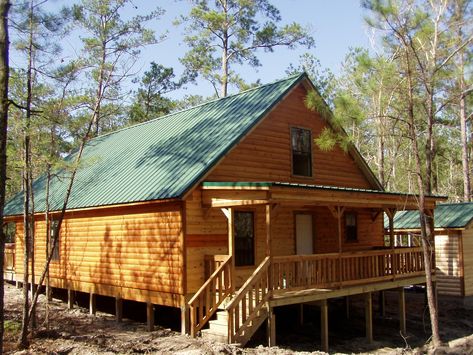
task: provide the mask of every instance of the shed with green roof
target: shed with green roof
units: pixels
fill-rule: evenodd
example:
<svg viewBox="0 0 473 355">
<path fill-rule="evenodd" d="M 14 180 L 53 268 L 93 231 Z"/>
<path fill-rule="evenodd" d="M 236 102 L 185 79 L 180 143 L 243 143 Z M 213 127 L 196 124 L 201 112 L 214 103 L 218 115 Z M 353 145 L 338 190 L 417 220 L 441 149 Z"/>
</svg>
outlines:
<svg viewBox="0 0 473 355">
<path fill-rule="evenodd" d="M 181 310 L 182 329 L 194 335 L 205 326 L 211 327 L 202 331 L 224 341 L 245 343 L 268 316 L 267 302 L 293 303 L 299 300 L 288 296 L 296 289 L 315 290 L 325 288 L 349 294 L 399 287 L 424 282 L 422 254 L 417 247 L 396 252 L 404 260 L 410 260 L 409 266 L 398 263 L 398 270 L 383 264 L 392 259 L 393 249 L 384 249 L 383 210 L 388 209 L 417 208 L 417 196 L 385 191 L 354 145 L 345 150 L 338 146 L 329 151 L 319 149 L 313 140 L 327 128 L 344 132 L 332 124 L 330 113 L 321 114 L 305 106 L 306 95 L 315 87 L 304 73 L 91 139 L 86 145 L 59 234 L 50 236 L 59 246 L 51 252 L 50 282 L 52 286 L 90 294 L 91 298 L 102 295 L 148 303 L 149 315 L 154 305 L 175 307 Z M 44 176 L 34 181 L 35 209 L 35 271 L 42 271 L 46 253 L 46 180 Z M 15 225 L 16 239 L 15 279 L 23 278 L 22 195 L 18 194 L 7 203 L 5 211 L 8 220 Z M 55 226 L 68 184 L 68 171 L 59 171 L 50 183 L 49 214 L 50 226 Z M 228 328 L 228 324 L 217 326 L 209 321 L 226 298 L 248 302 L 233 309 L 235 320 L 251 311 L 251 320 Z M 303 254 L 313 278 L 295 277 L 294 273 Z M 277 267 L 286 267 L 286 272 L 275 272 L 270 286 L 268 277 L 256 280 L 267 269 Z M 244 284 L 262 288 L 238 297 L 233 293 Z M 439 197 L 426 197 L 427 208 L 433 209 Z M 378 268 L 371 267 L 361 272 L 358 265 L 373 265 L 373 259 L 381 262 Z M 273 287 L 279 287 L 279 298 L 269 298 Z M 304 297 L 318 297 L 315 291 L 307 293 Z"/>
<path fill-rule="evenodd" d="M 434 211 L 435 221 L 435 240 L 438 292 L 442 294 L 466 297 L 473 296 L 473 202 L 466 202 L 464 203 L 445 203 L 437 205 Z M 402 244 L 415 244 L 420 232 L 420 224 L 418 211 L 401 211 L 396 214 L 394 220 L 394 227 L 396 231 L 397 239 L 397 243 Z"/>
</svg>

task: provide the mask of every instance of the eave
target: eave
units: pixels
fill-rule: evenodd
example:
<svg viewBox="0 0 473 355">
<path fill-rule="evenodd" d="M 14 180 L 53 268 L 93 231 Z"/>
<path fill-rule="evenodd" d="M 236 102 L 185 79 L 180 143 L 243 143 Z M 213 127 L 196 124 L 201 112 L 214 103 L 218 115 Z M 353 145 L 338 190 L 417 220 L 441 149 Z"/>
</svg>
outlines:
<svg viewBox="0 0 473 355">
<path fill-rule="evenodd" d="M 393 208 L 400 210 L 418 209 L 418 196 L 409 194 L 396 193 L 373 190 L 314 185 L 307 185 L 273 182 L 203 182 L 202 189 L 203 206 L 208 207 L 226 207 L 265 204 L 288 204 L 301 205 L 309 207 L 320 206 L 339 206 L 380 209 Z M 428 196 L 426 200 L 426 208 L 434 209 L 437 201 L 443 201 L 447 197 L 437 196 Z"/>
</svg>

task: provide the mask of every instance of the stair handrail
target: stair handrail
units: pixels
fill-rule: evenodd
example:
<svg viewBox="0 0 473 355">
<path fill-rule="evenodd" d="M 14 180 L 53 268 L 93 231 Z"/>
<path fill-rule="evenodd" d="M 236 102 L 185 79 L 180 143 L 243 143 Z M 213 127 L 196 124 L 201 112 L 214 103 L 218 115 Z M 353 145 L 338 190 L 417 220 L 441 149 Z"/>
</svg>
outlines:
<svg viewBox="0 0 473 355">
<path fill-rule="evenodd" d="M 218 267 L 189 301 L 188 303 L 190 310 L 190 329 L 192 337 L 196 337 L 197 332 L 202 329 L 205 325 L 215 313 L 220 305 L 229 294 L 231 294 L 232 287 L 231 268 L 231 256 L 227 256 L 229 257 Z"/>
<path fill-rule="evenodd" d="M 231 300 L 226 307 L 228 322 L 228 342 L 233 343 L 236 337 L 239 336 L 252 320 L 256 318 L 259 312 L 269 299 L 271 292 L 269 270 L 270 272 L 271 259 L 269 256 L 264 259 Z M 253 296 L 255 300 L 254 305 L 250 302 L 246 305 L 246 300 L 253 300 Z M 240 322 L 240 308 L 241 310 L 241 325 Z"/>
</svg>

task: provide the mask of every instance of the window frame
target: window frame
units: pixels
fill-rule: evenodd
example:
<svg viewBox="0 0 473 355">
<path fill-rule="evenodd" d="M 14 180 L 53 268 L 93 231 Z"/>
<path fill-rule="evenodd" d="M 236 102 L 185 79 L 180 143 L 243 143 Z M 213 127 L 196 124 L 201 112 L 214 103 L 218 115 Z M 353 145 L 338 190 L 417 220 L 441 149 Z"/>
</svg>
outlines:
<svg viewBox="0 0 473 355">
<path fill-rule="evenodd" d="M 233 225 L 234 243 L 234 247 L 235 267 L 251 267 L 256 265 L 256 230 L 255 226 L 256 218 L 256 212 L 253 210 L 235 210 L 233 213 Z M 238 242 L 237 244 L 237 239 L 251 239 L 249 238 L 242 238 L 237 236 L 237 226 L 236 222 L 237 218 L 236 216 L 241 213 L 242 214 L 251 214 L 252 218 L 252 227 L 251 250 L 251 255 L 249 263 L 240 263 L 238 257 L 238 256 L 243 254 L 239 253 L 237 248 Z"/>
<path fill-rule="evenodd" d="M 309 179 L 313 178 L 313 152 L 312 131 L 310 128 L 297 126 L 289 126 L 290 145 L 291 167 L 291 176 L 299 178 Z M 310 165 L 309 170 L 310 175 L 301 175 L 294 172 L 294 155 L 293 142 L 293 130 L 300 130 L 309 132 L 309 157 L 308 161 Z"/>
<path fill-rule="evenodd" d="M 358 241 L 358 213 L 355 211 L 346 211 L 344 214 L 344 225 L 345 241 L 349 243 L 357 243 Z M 354 217 L 355 224 L 354 226 L 350 225 L 348 225 L 348 219 L 349 215 Z M 350 233 L 349 229 L 350 227 L 351 231 Z M 353 230 L 354 232 L 354 238 L 353 235 Z"/>
<path fill-rule="evenodd" d="M 6 244 L 15 244 L 16 242 L 16 237 L 17 223 L 13 221 L 9 221 L 11 222 L 4 222 L 2 227 L 4 232 L 4 236 L 7 238 L 10 238 L 8 242 L 6 238 L 5 240 Z M 13 226 L 14 227 L 10 229 L 9 226 Z M 10 232 L 13 232 L 11 236 L 10 233 Z"/>
</svg>

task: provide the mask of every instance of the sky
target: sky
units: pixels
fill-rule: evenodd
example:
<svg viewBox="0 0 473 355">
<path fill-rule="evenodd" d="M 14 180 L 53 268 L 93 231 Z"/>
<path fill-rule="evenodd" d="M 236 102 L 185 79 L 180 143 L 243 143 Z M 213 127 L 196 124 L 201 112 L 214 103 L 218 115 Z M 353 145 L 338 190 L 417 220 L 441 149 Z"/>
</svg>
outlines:
<svg viewBox="0 0 473 355">
<path fill-rule="evenodd" d="M 340 72 L 341 64 L 350 47 L 369 47 L 369 31 L 364 22 L 362 9 L 359 0 L 272 0 L 272 4 L 279 9 L 282 17 L 282 23 L 298 22 L 302 25 L 310 27 L 315 41 L 315 47 L 309 50 L 300 47 L 294 50 L 282 48 L 277 48 L 271 53 L 259 52 L 261 67 L 255 68 L 248 66 L 242 67 L 239 73 L 247 82 L 254 82 L 259 79 L 263 83 L 271 82 L 285 77 L 287 68 L 291 63 L 297 66 L 299 62 L 299 56 L 308 51 L 313 54 L 320 60 L 322 68 L 327 68 L 336 74 Z M 159 34 L 166 33 L 166 39 L 155 45 L 149 46 L 143 49 L 139 60 L 134 68 L 137 76 L 141 77 L 142 73 L 148 69 L 151 61 L 174 68 L 178 75 L 182 73 L 183 68 L 178 59 L 183 56 L 187 49 L 183 41 L 184 28 L 174 26 L 173 22 L 179 15 L 187 14 L 190 8 L 189 0 L 132 0 L 134 7 L 130 7 L 124 16 L 131 16 L 145 13 L 158 6 L 165 10 L 165 14 L 157 21 L 147 24 Z M 214 93 L 212 87 L 203 81 L 199 81 L 197 85 L 188 85 L 186 90 L 181 90 L 170 95 L 174 98 L 179 98 L 191 94 L 199 94 L 203 96 L 209 96 Z M 76 53 L 80 45 L 78 38 L 69 40 L 64 45 L 65 53 Z M 52 9 L 78 2 L 77 0 L 49 0 L 48 5 Z"/>
<path fill-rule="evenodd" d="M 257 68 L 246 66 L 240 72 L 242 77 L 249 82 L 255 82 L 258 78 L 263 83 L 271 82 L 285 77 L 288 66 L 292 63 L 297 66 L 301 54 L 308 51 L 314 54 L 320 61 L 323 68 L 328 68 L 336 74 L 340 72 L 340 66 L 350 47 L 360 46 L 369 47 L 369 31 L 364 22 L 362 9 L 359 0 L 273 0 L 273 4 L 279 9 L 284 23 L 296 22 L 310 27 L 315 41 L 315 47 L 308 50 L 304 47 L 291 50 L 277 47 L 273 53 L 258 52 L 262 66 Z M 149 62 L 153 60 L 164 65 L 175 67 L 177 72 L 181 72 L 182 68 L 177 59 L 185 53 L 187 47 L 182 41 L 184 29 L 174 27 L 171 22 L 180 14 L 189 10 L 188 1 L 172 0 L 162 0 L 156 3 L 167 11 L 159 26 L 154 27 L 158 34 L 163 25 L 168 32 L 167 39 L 161 43 L 144 50 L 142 60 L 138 65 L 145 69 Z M 200 82 L 197 86 L 189 85 L 186 91 L 178 94 L 200 94 L 204 96 L 213 94 L 213 89 L 206 83 Z M 139 7 L 138 0 L 135 0 L 135 5 Z M 147 2 L 140 0 L 142 4 Z"/>
</svg>

